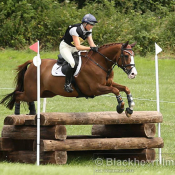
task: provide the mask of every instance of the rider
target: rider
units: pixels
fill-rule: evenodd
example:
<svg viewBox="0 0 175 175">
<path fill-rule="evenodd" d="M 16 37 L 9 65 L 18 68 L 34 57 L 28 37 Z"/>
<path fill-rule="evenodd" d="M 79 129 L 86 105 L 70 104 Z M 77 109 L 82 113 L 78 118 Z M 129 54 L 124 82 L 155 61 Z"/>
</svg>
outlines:
<svg viewBox="0 0 175 175">
<path fill-rule="evenodd" d="M 59 47 L 60 53 L 65 60 L 69 63 L 68 65 L 68 69 L 66 75 L 65 83 L 64 87 L 65 91 L 70 92 L 74 91 L 73 90 L 71 86 L 71 82 L 73 71 L 75 64 L 74 57 L 73 59 L 72 53 L 76 52 L 79 50 L 90 50 L 90 49 L 96 52 L 98 49 L 94 42 L 92 38 L 92 29 L 93 27 L 97 22 L 96 18 L 91 14 L 87 14 L 83 17 L 82 22 L 82 23 L 75 24 L 68 27 L 63 37 Z M 91 47 L 81 45 L 82 41 L 85 40 L 86 38 L 88 42 L 90 46 Z"/>
</svg>

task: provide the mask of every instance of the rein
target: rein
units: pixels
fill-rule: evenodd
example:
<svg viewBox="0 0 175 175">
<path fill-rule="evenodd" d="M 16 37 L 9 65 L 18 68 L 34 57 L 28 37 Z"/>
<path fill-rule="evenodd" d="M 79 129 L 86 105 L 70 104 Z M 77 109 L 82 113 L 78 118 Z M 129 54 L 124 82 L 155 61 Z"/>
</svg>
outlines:
<svg viewBox="0 0 175 175">
<path fill-rule="evenodd" d="M 134 55 L 132 54 L 127 50 L 133 50 L 131 49 L 123 49 L 123 45 L 121 49 L 121 54 L 117 61 L 115 62 L 104 55 L 98 51 L 96 52 L 99 54 L 103 57 L 108 61 L 113 63 L 113 65 L 111 69 L 106 69 L 103 67 L 98 63 L 94 60 L 87 56 L 88 52 L 86 55 L 80 55 L 85 57 L 87 58 L 91 61 L 96 65 L 106 72 L 107 74 L 106 80 L 108 80 L 109 77 L 112 71 L 116 65 L 121 68 L 123 71 L 124 69 L 124 72 L 128 74 L 130 73 L 132 68 L 129 70 L 126 69 L 126 67 L 133 66 L 135 67 L 135 64 L 130 64 L 124 65 L 124 59 L 121 58 L 125 58 L 124 57 L 123 51 L 127 52 L 128 53 L 132 56 Z M 120 59 L 122 60 L 122 64 L 123 65 L 119 66 L 118 63 Z"/>
</svg>

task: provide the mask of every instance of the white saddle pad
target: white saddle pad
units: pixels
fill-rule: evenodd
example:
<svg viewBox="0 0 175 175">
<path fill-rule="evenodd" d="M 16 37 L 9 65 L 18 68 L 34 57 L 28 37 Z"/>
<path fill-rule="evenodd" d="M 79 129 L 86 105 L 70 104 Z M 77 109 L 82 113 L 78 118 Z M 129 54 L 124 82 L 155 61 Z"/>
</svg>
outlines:
<svg viewBox="0 0 175 175">
<path fill-rule="evenodd" d="M 61 68 L 62 70 L 62 66 L 58 65 L 56 64 L 58 63 L 55 63 L 52 69 L 51 74 L 54 76 L 66 76 L 62 73 Z M 81 57 L 79 52 L 78 51 L 79 58 L 79 62 L 76 70 L 74 74 L 74 76 L 78 75 L 78 74 L 80 71 L 82 63 Z"/>
</svg>

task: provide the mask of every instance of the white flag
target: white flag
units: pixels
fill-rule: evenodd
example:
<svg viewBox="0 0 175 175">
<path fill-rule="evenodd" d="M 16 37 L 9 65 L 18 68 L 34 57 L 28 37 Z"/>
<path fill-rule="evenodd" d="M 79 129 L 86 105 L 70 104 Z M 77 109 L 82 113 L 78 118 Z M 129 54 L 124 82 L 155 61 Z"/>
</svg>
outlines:
<svg viewBox="0 0 175 175">
<path fill-rule="evenodd" d="M 155 42 L 155 49 L 156 55 L 162 51 L 162 50 Z"/>
</svg>

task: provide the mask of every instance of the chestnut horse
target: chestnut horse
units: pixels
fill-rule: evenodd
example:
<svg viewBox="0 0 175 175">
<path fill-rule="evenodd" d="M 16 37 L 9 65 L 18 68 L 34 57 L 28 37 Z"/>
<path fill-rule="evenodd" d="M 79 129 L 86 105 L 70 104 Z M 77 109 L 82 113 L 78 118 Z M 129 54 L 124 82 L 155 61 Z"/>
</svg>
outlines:
<svg viewBox="0 0 175 175">
<path fill-rule="evenodd" d="M 122 69 L 128 76 L 128 78 L 133 79 L 137 74 L 134 62 L 134 53 L 132 50 L 135 44 L 129 45 L 127 41 L 125 44 L 120 43 L 116 43 L 108 44 L 104 45 L 99 48 L 98 52 L 94 52 L 91 50 L 88 52 L 81 52 L 82 66 L 79 74 L 75 77 L 75 81 L 78 87 L 85 97 L 93 97 L 105 94 L 112 93 L 117 97 L 118 104 L 116 109 L 118 113 L 122 113 L 124 110 L 124 102 L 120 94 L 120 91 L 124 91 L 126 93 L 129 107 L 125 111 L 127 116 L 130 117 L 133 112 L 134 102 L 130 91 L 128 87 L 118 84 L 113 81 L 114 74 L 113 69 L 116 65 Z M 15 90 L 11 93 L 7 95 L 1 100 L 0 104 L 4 104 L 8 108 L 12 110 L 15 104 L 15 108 L 19 108 L 20 101 L 28 102 L 29 106 L 30 114 L 35 114 L 35 108 L 34 103 L 37 99 L 37 69 L 34 65 L 32 59 L 17 67 L 16 86 Z M 54 96 L 59 95 L 67 97 L 76 97 L 80 96 L 74 85 L 73 86 L 74 91 L 71 93 L 64 91 L 65 77 L 58 77 L 51 75 L 51 71 L 53 66 L 57 60 L 53 59 L 42 59 L 40 70 L 40 98 L 49 98 Z M 15 112 L 15 114 L 19 114 L 19 112 Z"/>
</svg>

